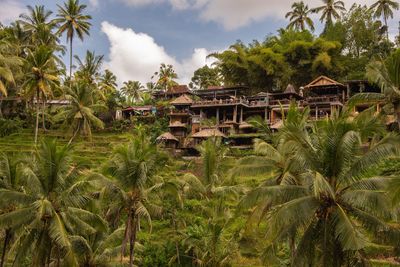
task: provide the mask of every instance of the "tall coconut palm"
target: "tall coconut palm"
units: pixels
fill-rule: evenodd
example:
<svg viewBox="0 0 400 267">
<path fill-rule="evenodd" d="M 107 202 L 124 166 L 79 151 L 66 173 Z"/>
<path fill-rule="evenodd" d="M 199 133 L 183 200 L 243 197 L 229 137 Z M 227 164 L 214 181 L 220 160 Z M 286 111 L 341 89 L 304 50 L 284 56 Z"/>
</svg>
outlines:
<svg viewBox="0 0 400 267">
<path fill-rule="evenodd" d="M 70 80 L 72 76 L 72 69 L 73 41 L 75 34 L 83 41 L 85 35 L 90 35 L 89 31 L 91 26 L 90 20 L 92 16 L 83 14 L 83 13 L 87 6 L 79 3 L 79 0 L 69 0 L 65 2 L 63 7 L 58 4 L 58 12 L 56 21 L 61 24 L 57 33 L 62 34 L 66 31 L 67 43 L 69 40 L 70 48 Z"/>
<path fill-rule="evenodd" d="M 122 94 L 127 97 L 130 101 L 135 102 L 140 101 L 141 97 L 141 92 L 146 88 L 138 81 L 128 81 L 123 83 L 123 87 L 121 89 Z"/>
<path fill-rule="evenodd" d="M 314 24 L 312 20 L 309 16 L 309 15 L 311 11 L 308 6 L 309 5 L 305 5 L 303 1 L 299 1 L 301 2 L 296 2 L 292 4 L 292 11 L 288 12 L 285 17 L 290 19 L 290 22 L 287 27 L 289 29 L 299 30 L 303 31 L 305 30 L 307 26 L 313 31 L 314 29 Z"/>
<path fill-rule="evenodd" d="M 44 102 L 47 97 L 52 96 L 54 88 L 58 86 L 59 76 L 59 71 L 56 64 L 56 58 L 52 49 L 44 45 L 37 47 L 34 51 L 29 50 L 25 65 L 27 71 L 25 75 L 26 79 L 23 85 L 25 91 L 25 95 L 33 99 L 35 96 L 36 102 L 36 121 L 34 142 L 37 143 L 38 137 L 39 120 L 40 98 Z M 44 108 L 42 111 L 44 117 Z"/>
<path fill-rule="evenodd" d="M 165 90 L 165 91 L 174 86 L 178 84 L 175 81 L 178 77 L 172 65 L 168 65 L 164 63 L 163 62 L 160 66 L 159 71 L 154 73 L 155 74 L 153 75 L 158 77 L 157 83 L 156 83 L 158 88 Z"/>
<path fill-rule="evenodd" d="M 82 170 L 82 166 L 78 164 L 72 164 L 71 157 L 71 151 L 70 146 L 58 147 L 55 140 L 41 142 L 40 146 L 32 156 L 31 162 L 21 167 L 20 182 L 23 187 L 23 191 L 4 189 L 0 190 L 0 197 L 4 201 L 15 205 L 16 209 L 0 215 L 0 227 L 22 227 L 23 231 L 19 231 L 13 250 L 15 251 L 15 265 L 20 267 L 27 258 L 32 259 L 32 266 L 59 265 L 60 261 L 69 266 L 78 266 L 76 257 L 71 245 L 71 236 L 97 232 L 93 225 L 103 225 L 102 220 L 97 216 L 83 209 L 90 199 L 87 193 L 90 183 L 79 175 Z"/>
<path fill-rule="evenodd" d="M 19 21 L 24 28 L 26 30 L 33 36 L 38 33 L 41 29 L 42 26 L 45 26 L 51 29 L 55 26 L 55 22 L 56 21 L 50 20 L 50 18 L 53 12 L 44 8 L 46 7 L 42 5 L 33 7 L 29 5 L 27 6 L 28 10 L 28 12 L 26 15 L 25 13 L 20 15 L 20 19 Z"/>
<path fill-rule="evenodd" d="M 82 60 L 76 55 L 75 54 L 75 58 L 78 62 L 78 70 L 76 74 L 76 75 L 78 79 L 82 79 L 87 83 L 90 85 L 94 85 L 100 76 L 101 67 L 102 67 L 104 55 L 100 55 L 102 56 L 96 55 L 94 51 L 87 51 L 84 60 Z"/>
<path fill-rule="evenodd" d="M 77 81 L 72 84 L 70 88 L 66 88 L 66 98 L 70 103 L 59 112 L 54 118 L 54 120 L 63 122 L 65 126 L 69 128 L 72 132 L 72 136 L 69 142 L 70 145 L 75 138 L 76 138 L 78 134 L 82 134 L 87 137 L 91 138 L 92 134 L 92 128 L 96 128 L 103 129 L 104 125 L 100 119 L 96 117 L 95 112 L 106 108 L 100 104 L 93 104 L 93 88 L 83 81 Z"/>
<path fill-rule="evenodd" d="M 151 187 L 150 179 L 157 165 L 157 154 L 156 147 L 152 145 L 143 130 L 139 129 L 134 139 L 127 145 L 117 147 L 104 172 L 112 177 L 111 183 L 108 184 L 103 191 L 105 199 L 113 199 L 114 201 L 108 206 L 107 215 L 113 222 L 118 222 L 123 215 L 125 220 L 124 239 L 122 243 L 122 251 L 121 256 L 124 255 L 128 243 L 129 245 L 129 266 L 133 266 L 134 261 L 135 245 L 137 237 L 137 233 L 141 217 L 144 217 L 151 221 L 150 215 L 148 210 L 149 204 L 147 196 L 148 189 Z"/>
<path fill-rule="evenodd" d="M 317 7 L 312 9 L 312 12 L 318 13 L 322 12 L 322 14 L 319 21 L 324 22 L 325 20 L 325 27 L 326 27 L 332 24 L 334 20 L 336 20 L 340 18 L 340 16 L 339 12 L 343 12 L 346 11 L 345 5 L 343 1 L 335 0 L 322 0 L 324 4 L 324 5 Z"/>
<path fill-rule="evenodd" d="M 377 235 L 397 230 L 391 228 L 387 222 L 391 219 L 391 209 L 386 195 L 381 193 L 393 179 L 386 177 L 376 177 L 369 171 L 386 159 L 399 153 L 399 135 L 389 134 L 367 148 L 363 145 L 366 140 L 381 133 L 380 127 L 376 128 L 371 125 L 349 119 L 348 115 L 344 113 L 326 121 L 315 123 L 313 131 L 301 131 L 293 127 L 286 130 L 285 143 L 293 152 L 289 160 L 294 163 L 292 170 L 301 173 L 299 182 L 268 186 L 262 185 L 248 193 L 242 200 L 240 206 L 247 209 L 264 202 L 265 208 L 263 214 L 268 226 L 267 234 L 269 242 L 264 255 L 265 261 L 269 262 L 275 259 L 274 248 L 294 232 L 298 234 L 298 239 L 292 261 L 292 266 L 341 266 L 345 262 L 351 262 L 355 259 L 363 260 L 361 251 L 374 240 L 381 240 Z"/>
<path fill-rule="evenodd" d="M 389 18 L 393 18 L 393 10 L 398 10 L 400 6 L 399 2 L 395 0 L 378 0 L 373 4 L 371 5 L 370 10 L 374 10 L 374 17 L 378 18 L 383 17 L 384 22 L 386 27 L 387 39 L 389 40 L 388 20 Z"/>
</svg>

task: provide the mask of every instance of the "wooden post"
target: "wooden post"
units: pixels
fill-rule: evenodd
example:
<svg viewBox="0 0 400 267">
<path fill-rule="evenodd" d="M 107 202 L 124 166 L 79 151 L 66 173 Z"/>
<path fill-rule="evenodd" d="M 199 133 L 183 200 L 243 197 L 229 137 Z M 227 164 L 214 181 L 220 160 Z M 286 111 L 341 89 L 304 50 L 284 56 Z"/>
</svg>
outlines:
<svg viewBox="0 0 400 267">
<path fill-rule="evenodd" d="M 241 107 L 240 118 L 240 123 L 244 122 L 243 121 L 243 107 Z"/>
<path fill-rule="evenodd" d="M 265 122 L 269 121 L 268 120 L 268 115 L 267 106 L 264 111 L 265 118 Z"/>
<path fill-rule="evenodd" d="M 271 124 L 275 123 L 274 122 L 274 112 L 275 111 L 271 110 L 270 121 Z"/>
<path fill-rule="evenodd" d="M 236 104 L 233 111 L 233 120 L 236 124 L 237 122 L 237 110 L 238 106 Z"/>
<path fill-rule="evenodd" d="M 219 125 L 219 108 L 217 108 L 216 113 L 216 122 L 217 120 L 216 125 Z"/>
</svg>

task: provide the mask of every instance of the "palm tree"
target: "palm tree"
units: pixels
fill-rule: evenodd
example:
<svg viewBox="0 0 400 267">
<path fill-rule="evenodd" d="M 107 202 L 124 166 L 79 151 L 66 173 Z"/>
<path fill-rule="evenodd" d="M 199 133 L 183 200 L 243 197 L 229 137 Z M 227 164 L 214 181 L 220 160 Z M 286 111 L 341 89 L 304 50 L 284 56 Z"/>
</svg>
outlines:
<svg viewBox="0 0 400 267">
<path fill-rule="evenodd" d="M 121 89 L 122 94 L 124 95 L 133 102 L 136 102 L 140 100 L 141 98 L 141 92 L 146 88 L 138 81 L 128 81 L 123 83 L 123 87 Z"/>
<path fill-rule="evenodd" d="M 305 131 L 292 127 L 285 129 L 285 146 L 292 150 L 292 154 L 287 161 L 291 162 L 288 171 L 299 173 L 300 180 L 289 179 L 279 185 L 270 185 L 262 184 L 248 193 L 241 201 L 240 207 L 244 209 L 264 204 L 263 217 L 267 226 L 268 244 L 263 258 L 268 262 L 277 258 L 273 251 L 279 243 L 294 233 L 298 233 L 298 238 L 292 263 L 301 266 L 340 266 L 355 259 L 364 260 L 361 251 L 375 240 L 382 240 L 375 235 L 393 233 L 397 232 L 386 221 L 390 221 L 391 213 L 387 195 L 381 193 L 392 179 L 387 177 L 374 177 L 370 171 L 384 160 L 399 153 L 399 136 L 390 133 L 372 144 L 367 148 L 363 145 L 365 141 L 381 135 L 381 126 L 374 120 L 365 122 L 358 119 L 350 120 L 348 110 L 325 121 L 316 123 L 313 127 L 314 131 Z"/>
<path fill-rule="evenodd" d="M 159 71 L 154 73 L 155 74 L 153 75 L 158 77 L 156 84 L 157 87 L 166 91 L 177 84 L 175 81 L 178 77 L 172 65 L 167 65 L 164 63 L 162 63 L 159 69 Z"/>
<path fill-rule="evenodd" d="M 387 22 L 388 18 L 393 18 L 393 10 L 398 10 L 400 6 L 399 2 L 395 0 L 378 0 L 373 4 L 371 5 L 370 10 L 374 10 L 374 17 L 379 18 L 379 17 L 383 17 L 386 29 L 387 37 L 388 41 L 389 39 L 389 35 L 388 24 Z"/>
<path fill-rule="evenodd" d="M 79 0 L 67 0 L 69 1 L 64 3 L 64 7 L 57 5 L 59 9 L 58 12 L 56 21 L 61 24 L 59 27 L 58 33 L 61 34 L 65 32 L 67 33 L 67 43 L 69 40 L 70 48 L 70 80 L 72 76 L 72 70 L 73 40 L 76 33 L 79 39 L 83 40 L 85 35 L 89 35 L 89 30 L 91 25 L 89 21 L 92 16 L 83 14 L 83 13 L 87 6 L 79 3 Z"/>
<path fill-rule="evenodd" d="M 233 216 L 229 211 L 229 208 L 220 201 L 215 206 L 205 209 L 208 220 L 206 224 L 197 224 L 186 227 L 182 234 L 182 242 L 185 247 L 185 253 L 194 260 L 192 260 L 194 266 L 210 266 L 214 267 L 227 266 L 238 256 L 238 246 L 236 241 L 227 230 L 229 223 Z"/>
<path fill-rule="evenodd" d="M 4 190 L 21 191 L 22 188 L 19 182 L 19 166 L 22 161 L 20 158 L 15 155 L 6 154 L 0 153 L 0 190 Z M 0 262 L 0 267 L 5 266 L 7 250 L 11 242 L 14 233 L 14 229 L 10 227 L 5 227 L 4 241 L 3 246 Z M 3 202 L 0 208 L 5 210 L 10 211 L 15 210 L 15 206 L 7 202 Z"/>
<path fill-rule="evenodd" d="M 147 196 L 147 189 L 150 188 L 150 179 L 154 172 L 157 165 L 157 151 L 155 146 L 151 144 L 143 129 L 138 129 L 135 138 L 127 145 L 117 147 L 105 170 L 106 174 L 111 175 L 111 182 L 103 189 L 104 199 L 113 199 L 108 208 L 107 213 L 107 217 L 114 222 L 114 226 L 119 220 L 123 214 L 125 219 L 124 238 L 122 244 L 122 249 L 121 258 L 125 251 L 128 242 L 129 244 L 129 266 L 133 266 L 135 249 L 135 245 L 137 237 L 137 233 L 141 217 L 145 217 L 151 222 L 150 214 L 148 210 L 149 204 Z"/>
<path fill-rule="evenodd" d="M 54 120 L 63 122 L 65 126 L 69 127 L 73 133 L 71 138 L 68 143 L 71 144 L 78 134 L 82 133 L 85 136 L 91 138 L 92 132 L 92 128 L 95 127 L 101 129 L 105 128 L 103 122 L 98 118 L 96 116 L 94 112 L 106 108 L 100 104 L 93 104 L 93 91 L 92 87 L 87 85 L 84 81 L 77 81 L 72 84 L 70 88 L 66 88 L 66 98 L 69 102 L 69 105 L 62 109 L 54 118 Z"/>
<path fill-rule="evenodd" d="M 79 266 L 102 267 L 111 267 L 116 265 L 110 262 L 110 259 L 115 258 L 118 256 L 121 250 L 121 244 L 124 238 L 124 227 L 121 227 L 111 232 L 103 231 L 99 231 L 94 234 L 90 236 L 85 237 L 79 236 L 75 236 L 71 237 L 71 242 L 73 247 L 76 252 L 78 258 Z M 142 245 L 136 242 L 136 247 L 139 251 L 142 249 Z"/>
<path fill-rule="evenodd" d="M 292 29 L 304 31 L 307 25 L 313 32 L 314 30 L 314 24 L 312 20 L 308 15 L 310 14 L 311 10 L 309 10 L 308 5 L 305 5 L 303 1 L 299 1 L 301 2 L 296 2 L 292 4 L 292 11 L 288 12 L 285 17 L 290 19 L 290 23 L 287 27 L 288 29 Z"/>
<path fill-rule="evenodd" d="M 183 180 L 186 184 L 189 193 L 194 196 L 206 199 L 210 199 L 218 197 L 222 199 L 226 197 L 237 196 L 244 188 L 239 185 L 230 185 L 229 181 L 226 181 L 223 174 L 225 171 L 223 163 L 226 157 L 228 151 L 226 146 L 223 145 L 220 139 L 214 138 L 210 138 L 197 147 L 197 149 L 200 153 L 202 162 L 202 175 L 199 177 L 191 173 L 184 174 Z"/>
<path fill-rule="evenodd" d="M 0 94 L 7 96 L 7 84 L 14 85 L 15 85 L 15 81 L 14 77 L 13 70 L 15 71 L 18 67 L 22 65 L 22 59 L 17 56 L 10 54 L 10 49 L 11 43 L 8 42 L 4 40 L 0 40 Z"/>
<path fill-rule="evenodd" d="M 325 27 L 332 25 L 334 19 L 339 19 L 340 17 L 339 11 L 345 12 L 346 10 L 345 5 L 343 1 L 335 0 L 322 0 L 324 4 L 324 5 L 312 9 L 311 11 L 315 13 L 319 13 L 322 12 L 322 14 L 319 21 L 324 22 L 325 20 Z"/>
<path fill-rule="evenodd" d="M 28 55 L 26 61 L 26 79 L 23 86 L 25 90 L 25 95 L 33 98 L 36 97 L 36 115 L 35 138 L 35 144 L 37 143 L 39 122 L 39 114 L 40 100 L 42 97 L 43 105 L 43 122 L 44 120 L 44 107 L 45 99 L 53 94 L 52 90 L 58 86 L 59 77 L 58 79 L 59 71 L 56 64 L 56 59 L 54 55 L 54 51 L 47 47 L 42 45 L 37 48 L 33 51 L 29 50 Z"/>
<path fill-rule="evenodd" d="M 71 157 L 71 150 L 69 146 L 57 147 L 56 140 L 42 141 L 40 146 L 33 155 L 31 162 L 21 167 L 20 181 L 23 191 L 0 189 L 0 197 L 4 201 L 15 205 L 16 209 L 0 215 L 0 228 L 8 227 L 17 228 L 22 227 L 23 231 L 19 231 L 15 244 L 15 266 L 21 266 L 28 256 L 32 261 L 32 266 L 59 265 L 61 260 L 68 266 L 77 266 L 77 260 L 71 244 L 71 236 L 75 236 L 90 233 L 94 233 L 98 230 L 92 225 L 103 225 L 103 219 L 82 208 L 89 203 L 90 198 L 87 193 L 90 183 L 79 175 L 82 170 L 82 164 L 72 164 Z"/>
<path fill-rule="evenodd" d="M 33 7 L 29 5 L 27 7 L 29 12 L 27 13 L 29 14 L 21 14 L 20 16 L 21 20 L 19 21 L 26 31 L 30 32 L 31 36 L 34 36 L 42 29 L 40 28 L 44 26 L 50 29 L 51 29 L 56 26 L 56 22 L 52 20 L 50 20 L 50 18 L 53 12 L 49 10 L 46 10 L 44 5 L 37 6 Z"/>
<path fill-rule="evenodd" d="M 377 101 L 382 102 L 389 105 L 392 109 L 396 119 L 399 128 L 400 130 L 400 75 L 399 71 L 400 65 L 400 49 L 398 49 L 390 55 L 385 61 L 381 60 L 372 61 L 366 68 L 366 75 L 369 80 L 374 83 L 380 86 L 382 93 L 361 93 L 354 96 L 350 99 L 350 103 L 366 102 L 370 102 L 377 103 Z"/>
<path fill-rule="evenodd" d="M 117 78 L 110 70 L 106 69 L 104 73 L 99 79 L 99 87 L 103 94 L 109 94 L 115 92 L 117 87 Z"/>
<path fill-rule="evenodd" d="M 76 74 L 77 78 L 85 80 L 89 85 L 94 85 L 100 76 L 100 72 L 103 62 L 104 55 L 100 55 L 102 56 L 95 55 L 95 52 L 87 51 L 86 54 L 85 58 L 83 61 L 76 55 L 75 54 L 75 58 L 78 62 L 78 70 Z"/>
</svg>

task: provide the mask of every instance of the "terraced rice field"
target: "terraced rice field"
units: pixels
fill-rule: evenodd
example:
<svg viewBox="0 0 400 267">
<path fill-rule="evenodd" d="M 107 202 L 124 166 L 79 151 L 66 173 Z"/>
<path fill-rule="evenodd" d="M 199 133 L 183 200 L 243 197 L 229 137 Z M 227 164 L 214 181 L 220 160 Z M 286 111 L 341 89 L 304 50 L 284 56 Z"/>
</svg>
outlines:
<svg viewBox="0 0 400 267">
<path fill-rule="evenodd" d="M 128 142 L 132 134 L 128 133 L 121 134 L 111 133 L 94 133 L 91 141 L 86 139 L 79 138 L 74 141 L 73 146 L 73 155 L 75 160 L 84 160 L 88 161 L 95 166 L 103 162 L 109 158 L 114 148 L 117 146 Z M 0 139 L 0 151 L 5 152 L 18 153 L 31 152 L 35 150 L 34 141 L 34 135 L 32 130 L 24 130 L 24 131 L 1 138 Z M 58 144 L 63 145 L 67 144 L 69 140 L 69 136 L 65 136 L 64 132 L 58 131 L 47 131 L 49 132 L 39 134 L 39 140 L 45 138 L 53 138 L 57 139 Z"/>
</svg>

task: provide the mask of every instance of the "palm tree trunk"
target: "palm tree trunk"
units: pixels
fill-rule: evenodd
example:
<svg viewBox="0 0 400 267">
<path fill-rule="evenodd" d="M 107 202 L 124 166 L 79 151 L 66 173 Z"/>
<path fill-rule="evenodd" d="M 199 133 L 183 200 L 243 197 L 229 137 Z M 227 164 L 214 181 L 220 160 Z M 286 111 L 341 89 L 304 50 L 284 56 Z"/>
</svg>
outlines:
<svg viewBox="0 0 400 267">
<path fill-rule="evenodd" d="M 9 242 L 11 237 L 11 233 L 10 229 L 6 229 L 5 232 L 5 234 L 3 246 L 1 259 L 0 263 L 0 267 L 3 267 L 5 264 L 7 248 Z"/>
<path fill-rule="evenodd" d="M 45 124 L 45 110 L 46 106 L 45 101 L 46 101 L 44 97 L 43 96 L 42 107 L 42 127 L 44 131 L 47 131 Z"/>
<path fill-rule="evenodd" d="M 388 27 L 387 18 L 384 14 L 384 20 L 386 29 L 387 41 L 389 41 L 389 34 Z"/>
<path fill-rule="evenodd" d="M 80 123 L 79 121 L 78 126 L 74 134 L 71 138 L 68 143 L 68 145 L 70 145 L 77 135 L 80 129 Z"/>
<path fill-rule="evenodd" d="M 72 51 L 73 47 L 72 40 L 73 39 L 71 36 L 70 41 L 70 76 L 69 74 L 70 78 L 70 87 L 71 89 L 72 74 L 72 61 L 73 49 Z"/>
<path fill-rule="evenodd" d="M 37 143 L 38 135 L 39 119 L 39 108 L 40 104 L 39 99 L 39 89 L 37 89 L 36 110 L 36 122 L 35 131 L 35 135 L 34 140 L 36 146 Z"/>
<path fill-rule="evenodd" d="M 136 216 L 136 212 L 134 210 L 132 215 L 133 221 L 133 225 L 131 230 L 130 243 L 130 255 L 129 266 L 131 267 L 133 266 L 134 256 L 134 248 L 136 240 L 137 228 L 138 220 L 140 219 Z"/>
</svg>

